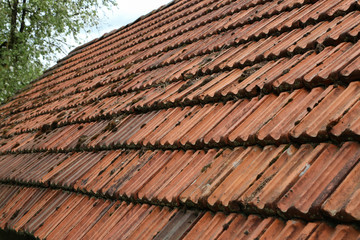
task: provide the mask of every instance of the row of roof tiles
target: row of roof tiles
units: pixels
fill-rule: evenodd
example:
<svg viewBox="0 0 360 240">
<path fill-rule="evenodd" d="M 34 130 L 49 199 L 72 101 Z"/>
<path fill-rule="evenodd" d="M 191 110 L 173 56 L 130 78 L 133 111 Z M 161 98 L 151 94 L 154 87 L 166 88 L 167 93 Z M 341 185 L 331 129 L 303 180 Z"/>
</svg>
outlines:
<svg viewBox="0 0 360 240">
<path fill-rule="evenodd" d="M 137 50 L 145 50 L 165 41 L 173 38 L 179 34 L 184 34 L 185 32 L 192 31 L 186 35 L 181 37 L 181 41 L 192 42 L 210 35 L 217 35 L 217 33 L 237 26 L 241 26 L 254 20 L 257 21 L 265 17 L 265 22 L 260 25 L 272 25 L 271 29 L 276 25 L 277 17 L 275 22 L 271 23 L 275 19 L 268 20 L 267 17 L 277 14 L 282 11 L 289 11 L 289 9 L 301 7 L 304 2 L 284 1 L 278 5 L 275 1 L 271 2 L 266 2 L 262 10 L 258 11 L 258 7 L 259 6 L 244 10 L 239 13 L 236 6 L 242 6 L 244 2 L 234 2 L 228 6 L 227 11 L 221 8 L 216 11 L 206 11 L 211 14 L 206 15 L 202 18 L 197 18 L 196 21 L 188 24 L 180 24 L 180 28 L 175 28 L 171 34 L 171 32 L 156 41 L 153 40 L 150 44 L 144 46 L 131 42 Z M 296 9 L 299 13 L 291 12 L 303 17 L 307 14 L 316 19 L 320 16 L 323 16 L 327 14 L 333 15 L 335 12 L 347 10 L 352 6 L 357 4 L 349 1 L 349 3 L 338 4 L 338 6 L 333 6 L 336 2 L 328 2 L 329 8 L 333 7 L 330 12 L 329 9 L 317 9 L 317 11 L 321 10 L 321 13 L 317 13 L 316 17 L 311 14 L 315 7 L 319 7 L 319 2 L 313 6 L 311 5 L 305 5 L 306 7 L 300 10 Z M 161 47 L 164 51 L 165 47 L 170 50 L 174 46 L 179 46 L 186 42 L 176 43 L 175 39 L 165 46 Z M 217 21 L 217 25 L 213 27 L 203 26 L 203 24 L 208 24 L 213 21 Z M 280 16 L 285 23 L 289 16 Z M 295 21 L 286 25 L 290 26 L 297 23 Z M 127 54 L 126 48 L 125 48 L 120 52 Z M 252 31 L 256 32 L 259 28 L 255 27 Z M 239 15 L 236 18 L 232 17 L 233 14 Z M 196 40 L 191 40 L 193 36 L 198 39 Z M 250 39 L 252 35 L 252 32 L 250 32 Z M 194 33 L 193 29 L 197 29 Z M 309 10 L 310 14 L 306 11 Z M 111 53 L 106 56 L 112 55 Z M 185 37 L 191 37 L 188 39 Z M 132 50 L 134 53 L 136 50 Z"/>
<path fill-rule="evenodd" d="M 176 20 L 187 16 L 195 11 L 199 11 L 209 3 L 209 1 L 195 0 L 197 1 L 173 1 L 164 9 L 158 12 L 163 16 L 158 17 L 153 13 L 150 18 L 148 16 L 143 20 L 138 21 L 138 24 L 134 23 L 124 28 L 110 32 L 90 46 L 83 47 L 77 51 L 77 55 L 73 54 L 64 61 L 61 62 L 63 66 L 79 59 L 87 59 L 87 55 L 96 52 L 100 49 L 104 48 L 110 45 L 110 49 L 115 48 L 111 45 L 119 46 L 118 42 L 122 40 L 122 44 L 130 42 L 156 29 L 160 28 L 164 25 L 171 23 Z M 40 84 L 47 82 L 43 80 Z M 65 66 L 65 69 L 69 68 L 69 66 Z M 60 72 L 57 69 L 56 72 Z"/>
<path fill-rule="evenodd" d="M 120 52 L 124 55 L 133 54 L 137 51 L 142 51 L 160 44 L 182 34 L 187 33 L 187 35 L 192 36 L 197 33 L 201 34 L 205 31 L 202 26 L 206 24 L 207 32 L 214 27 L 209 27 L 209 23 L 225 17 L 227 22 L 229 22 L 229 17 L 227 17 L 239 12 L 244 6 L 245 2 L 229 1 L 224 4 L 231 4 L 225 7 L 227 8 L 217 6 L 219 5 L 216 1 L 212 1 L 213 3 L 204 10 L 194 16 L 190 16 L 190 18 L 186 18 L 186 22 L 172 23 L 168 29 L 157 29 L 156 33 L 152 32 L 142 35 L 138 41 L 132 41 L 127 45 L 124 46 L 124 43 L 128 43 L 128 41 L 124 42 L 116 42 L 117 45 L 110 48 L 100 49 L 97 54 L 100 58 L 98 61 L 104 60 L 106 55 L 108 57 Z M 253 7 L 252 8 L 241 11 L 246 13 L 245 17 L 259 18 Z M 270 14 L 275 14 L 272 12 L 277 12 L 277 8 L 274 8 L 274 3 L 270 3 L 266 3 L 268 9 L 272 8 Z M 167 48 L 172 48 L 175 41 L 171 41 L 171 43 L 167 45 Z M 106 62 L 113 62 L 115 59 L 111 59 Z M 281 5 L 280 9 L 285 7 Z M 161 47 L 165 49 L 166 45 Z M 262 16 L 260 12 L 258 16 Z M 183 35 L 181 39 L 185 39 Z M 88 55 L 86 59 L 90 59 Z M 196 28 L 196 31 L 191 31 Z M 182 45 L 179 43 L 175 45 Z M 115 52 L 111 50 L 116 49 Z M 256 5 L 256 2 L 252 4 Z M 212 8 L 216 8 L 213 11 Z M 184 22 L 184 19 L 180 20 Z M 186 33 L 190 31 L 193 32 Z"/>
<path fill-rule="evenodd" d="M 234 213 L 230 214 L 173 209 L 145 204 L 136 204 L 92 198 L 82 195 L 55 190 L 0 185 L 0 189 L 7 194 L 0 196 L 0 227 L 13 229 L 20 232 L 29 233 L 41 239 L 110 239 L 121 236 L 121 239 L 342 239 L 347 240 L 359 238 L 360 232 L 351 226 L 343 225 L 332 226 L 321 222 L 313 222 L 307 223 L 297 220 L 285 221 L 271 217 L 265 219 L 255 215 L 246 216 Z"/>
<path fill-rule="evenodd" d="M 248 8 L 253 5 L 255 5 L 265 1 L 247 1 L 237 2 L 233 0 L 231 1 L 219 1 L 209 0 L 207 1 L 201 1 L 194 5 L 183 9 L 186 13 L 179 12 L 172 15 L 173 21 L 159 21 L 160 25 L 155 26 L 152 28 L 145 28 L 144 31 L 140 32 L 133 38 L 131 34 L 127 33 L 124 39 L 120 37 L 113 39 L 107 39 L 106 44 L 94 49 L 94 45 L 91 46 L 90 51 L 87 51 L 78 55 L 77 58 L 84 58 L 80 60 L 83 61 L 90 60 L 89 55 L 98 56 L 103 53 L 108 57 L 114 54 L 107 52 L 117 49 L 116 54 L 130 47 L 137 45 L 136 48 L 142 47 L 148 45 L 149 41 L 145 43 L 141 43 L 147 40 L 155 38 L 156 39 L 164 33 L 172 32 L 169 34 L 174 36 L 174 33 L 182 32 L 185 28 L 194 28 L 193 24 L 202 25 L 201 22 L 208 23 L 210 19 L 214 18 L 214 16 L 220 17 L 221 15 L 225 16 L 228 14 L 232 14 L 239 11 L 244 8 Z M 223 14 L 225 5 L 227 8 L 226 14 Z M 64 68 L 58 68 L 58 72 L 64 70 Z M 70 68 L 72 68 L 74 64 L 69 64 Z M 100 57 L 101 61 L 105 59 L 104 57 Z M 154 40 L 149 43 L 153 44 Z M 134 48 L 130 51 L 134 52 Z M 127 52 L 123 52 L 123 54 L 127 54 Z M 141 39 L 136 40 L 137 38 Z"/>
<path fill-rule="evenodd" d="M 342 140 L 359 139 L 359 119 L 353 117 L 359 110 L 360 82 L 351 82 L 348 87 L 330 85 L 325 89 L 318 87 L 311 90 L 299 89 L 290 93 L 284 92 L 277 96 L 273 94 L 266 95 L 261 98 L 244 99 L 234 102 L 218 103 L 171 108 L 138 114 L 125 114 L 111 120 L 85 123 L 75 123 L 60 127 L 48 125 L 47 129 L 30 121 L 23 123 L 41 127 L 37 130 L 18 134 L 0 140 L 0 152 L 48 149 L 64 149 L 110 147 L 114 145 L 126 147 L 136 145 L 136 146 L 189 147 L 234 145 L 246 145 L 258 143 L 267 144 L 276 144 L 294 142 L 324 141 L 330 138 Z M 33 121 L 45 121 L 40 118 Z"/>
<path fill-rule="evenodd" d="M 341 148 L 331 144 L 322 143 L 314 147 L 306 143 L 299 147 L 291 146 L 242 147 L 231 149 L 187 151 L 136 150 L 126 151 L 119 150 L 94 152 L 60 153 L 41 153 L 10 155 L 3 155 L 0 160 L 0 181 L 7 182 L 48 185 L 116 198 L 131 199 L 137 201 L 176 205 L 184 205 L 209 208 L 216 210 L 237 211 L 242 210 L 264 214 L 277 214 L 290 218 L 299 217 L 307 219 L 317 219 L 329 216 L 344 221 L 360 221 L 358 196 L 360 192 L 359 173 L 360 145 L 353 142 L 346 142 Z"/>
<path fill-rule="evenodd" d="M 202 103 L 214 101 L 223 101 L 234 96 L 241 97 L 248 97 L 255 96 L 261 92 L 281 91 L 305 85 L 312 87 L 322 84 L 326 85 L 332 82 L 341 69 L 340 76 L 348 76 L 358 72 L 356 63 L 358 58 L 346 66 L 343 59 L 350 58 L 355 47 L 348 43 L 338 45 L 338 47 L 327 47 L 319 54 L 309 52 L 303 55 L 298 55 L 291 59 L 284 58 L 266 63 L 262 63 L 251 67 L 247 67 L 242 70 L 237 69 L 219 74 L 215 74 L 185 81 L 176 82 L 147 89 L 143 91 L 126 93 L 118 96 L 106 95 L 106 87 L 99 88 L 90 95 L 80 93 L 42 106 L 41 111 L 36 112 L 31 109 L 14 115 L 3 125 L 10 125 L 16 123 L 20 123 L 10 131 L 7 127 L 9 133 L 17 132 L 41 127 L 42 124 L 56 122 L 60 123 L 85 121 L 109 114 L 118 114 L 122 112 L 129 112 L 139 109 L 152 110 L 150 109 L 161 107 Z M 344 57 L 333 58 L 333 53 L 344 53 Z M 102 99 L 100 102 L 93 102 L 94 98 Z M 331 76 L 333 80 L 329 81 L 327 76 Z M 25 122 L 25 127 L 21 122 L 31 120 Z M 311 63 L 314 67 L 309 67 Z"/>
<path fill-rule="evenodd" d="M 297 9 L 293 11 L 277 16 L 277 15 L 269 19 L 265 18 L 264 21 L 258 22 L 257 27 L 254 27 L 254 24 L 249 24 L 237 29 L 229 31 L 227 33 L 229 40 L 229 42 L 224 43 L 224 36 L 217 34 L 220 29 L 215 29 L 208 40 L 206 44 L 203 44 L 203 39 L 200 47 L 198 42 L 194 42 L 191 44 L 184 47 L 179 47 L 160 57 L 159 60 L 164 59 L 166 63 L 167 62 L 177 61 L 176 56 L 181 59 L 185 56 L 185 58 L 200 54 L 205 51 L 211 51 L 214 49 L 221 49 L 227 45 L 231 45 L 232 43 L 246 41 L 245 39 L 251 39 L 254 37 L 263 35 L 262 37 L 266 36 L 271 31 L 281 31 L 286 25 L 292 26 L 297 21 L 287 24 L 286 19 L 289 19 L 289 21 L 293 21 L 294 14 L 300 16 L 306 16 L 311 19 L 312 14 L 305 14 L 308 13 L 305 9 L 309 8 L 310 12 L 315 10 L 320 11 L 316 8 L 313 9 L 313 5 L 305 5 L 303 11 L 296 11 Z M 306 41 L 314 41 L 314 36 L 319 38 L 319 30 L 324 29 L 324 31 L 330 29 L 332 26 L 333 28 L 330 33 L 323 35 L 328 38 L 338 40 L 339 38 L 345 32 L 338 31 L 339 29 L 346 30 L 351 29 L 352 24 L 357 21 L 355 16 L 355 20 L 351 16 L 355 14 L 350 14 L 348 18 L 343 22 L 339 22 L 341 20 L 340 18 L 334 19 L 331 23 L 325 22 L 323 23 L 321 22 L 312 28 L 311 27 L 302 35 L 306 34 L 309 36 L 302 41 L 302 45 L 299 47 L 307 47 L 310 43 L 305 44 Z M 123 76 L 125 76 L 134 71 L 130 69 L 125 69 L 129 66 L 135 62 L 145 58 L 148 58 L 137 48 L 137 53 L 134 57 L 126 58 L 122 55 L 123 56 L 114 56 L 110 62 L 101 64 L 96 67 L 91 66 L 91 69 L 97 69 L 104 66 L 108 66 L 110 63 L 115 61 L 115 64 L 123 67 L 123 69 L 115 75 L 119 75 L 121 71 Z M 65 81 L 66 85 L 62 85 L 61 83 L 64 79 L 52 84 L 53 88 L 55 86 L 57 87 L 51 91 L 47 88 L 47 92 L 53 93 L 57 91 L 57 89 L 66 89 L 66 86 L 74 86 L 74 84 L 78 84 L 79 77 L 78 79 L 75 74 L 71 74 L 69 80 L 71 81 Z M 329 9 L 322 9 L 321 16 L 325 15 L 334 14 L 334 12 L 343 11 L 347 11 L 352 8 L 350 8 L 349 4 L 339 4 L 333 8 L 330 7 L 335 4 L 334 3 L 330 4 Z M 158 55 L 158 53 L 163 53 L 165 49 L 169 49 L 169 43 L 165 42 L 161 46 L 153 47 L 152 46 L 151 51 L 156 51 Z M 182 45 L 181 41 L 187 40 L 186 36 L 180 36 L 178 44 L 173 39 L 172 42 L 173 46 L 178 46 Z M 151 63 L 150 68 L 159 64 L 154 64 L 157 60 L 156 61 L 157 56 L 148 59 L 145 61 Z M 96 85 L 99 80 L 103 81 L 104 77 L 96 77 L 100 80 L 92 79 L 93 86 Z M 94 76 L 99 75 L 99 72 L 94 71 L 89 77 L 94 79 Z M 40 91 L 36 94 L 32 96 L 39 97 L 44 94 Z M 41 89 L 34 87 L 31 92 L 28 92 L 28 94 L 32 93 Z M 352 29 L 353 34 L 348 34 L 356 36 L 356 29 Z M 274 39 L 270 39 L 270 41 L 276 42 L 278 37 Z M 82 65 L 81 70 L 82 71 L 86 68 L 80 63 L 79 66 Z M 205 32 L 203 29 L 199 29 L 199 33 Z M 325 39 L 320 39 L 318 43 L 322 43 Z M 221 39 L 221 42 L 217 43 L 216 39 Z M 91 57 L 91 61 L 94 62 L 95 57 Z M 230 50 L 224 52 L 232 52 L 234 47 Z M 114 79 L 114 77 L 110 77 L 105 80 Z M 198 36 L 199 35 L 194 33 L 190 35 Z M 124 54 L 124 50 L 122 50 L 120 54 Z M 82 75 L 81 81 L 85 81 Z M 235 48 L 242 49 L 241 44 L 241 46 Z M 293 47 L 293 50 L 289 51 L 291 52 L 297 48 Z M 221 56 L 228 56 L 225 54 L 221 54 Z M 196 51 L 194 53 L 192 45 Z M 173 55 L 170 59 L 168 55 Z M 340 26 L 335 25 L 338 23 L 340 23 Z M 110 58 L 107 54 L 106 59 Z M 118 59 L 124 59 L 119 62 Z M 249 44 L 245 44 L 244 46 L 248 46 Z M 247 19 L 245 14 L 244 19 Z M 259 56 L 254 55 L 255 58 Z M 73 64 L 72 64 L 72 66 L 78 66 Z M 353 1 L 350 3 L 355 4 Z M 250 44 L 250 47 L 253 45 L 254 44 Z M 141 59 L 135 60 L 140 57 Z M 208 37 L 208 34 L 204 35 Z M 265 26 L 270 25 L 267 27 L 263 27 Z M 287 29 L 288 27 L 284 28 Z M 83 74 L 84 72 L 80 73 Z"/>
<path fill-rule="evenodd" d="M 80 54 L 75 55 L 72 59 L 75 59 L 76 63 L 82 63 L 84 60 L 87 64 L 91 58 L 88 58 L 88 55 L 97 55 L 106 49 L 105 51 L 109 51 L 122 45 L 128 43 L 133 43 L 136 38 L 143 36 L 141 35 L 146 35 L 147 32 L 152 30 L 153 32 L 161 27 L 162 24 L 168 24 L 173 22 L 169 22 L 165 21 L 160 21 L 160 25 L 154 26 L 156 27 L 150 29 L 144 28 L 142 32 L 138 33 L 135 37 L 132 37 L 131 32 L 126 32 L 125 36 L 122 35 L 115 37 L 116 35 L 113 36 L 112 39 L 107 38 L 101 41 L 96 44 L 91 45 L 91 48 L 88 47 L 89 51 L 84 51 Z M 193 1 L 186 6 L 182 8 L 183 13 L 180 12 L 176 14 L 174 20 L 179 19 L 190 14 L 196 14 L 196 11 L 202 10 L 210 2 L 215 2 L 213 1 Z M 59 76 L 61 76 L 64 74 L 62 71 L 65 69 L 70 69 L 74 70 L 74 63 L 71 61 L 68 65 L 64 65 L 64 66 L 57 69 L 56 68 L 56 72 L 61 72 Z M 48 82 L 48 77 L 39 82 L 42 84 Z M 80 61 L 76 61 L 79 57 L 79 55 L 83 57 L 85 56 L 85 59 L 80 59 Z M 194 20 L 194 15 L 192 18 L 188 19 L 188 21 Z M 126 39 L 119 44 L 119 39 L 120 41 L 124 38 Z M 95 47 L 100 43 L 100 48 Z M 174 13 L 169 15 L 174 16 Z"/>
<path fill-rule="evenodd" d="M 296 55 L 290 59 L 284 57 L 270 62 L 257 60 L 258 64 L 231 71 L 228 78 L 228 71 L 221 74 L 212 81 L 206 76 L 196 79 L 192 78 L 187 82 L 177 80 L 187 79 L 186 75 L 195 76 L 200 64 L 206 74 L 209 69 L 209 75 L 214 71 L 213 66 L 224 69 L 235 68 L 237 64 L 244 66 L 249 59 L 244 52 L 249 50 L 240 48 L 238 53 L 228 50 L 233 56 L 223 61 L 223 54 L 214 59 L 208 56 L 195 58 L 189 62 L 185 62 L 181 71 L 176 73 L 178 66 L 173 65 L 143 74 L 124 82 L 120 85 L 116 82 L 103 85 L 95 81 L 89 89 L 88 83 L 78 84 L 76 90 L 70 88 L 62 95 L 56 95 L 48 99 L 46 105 L 38 99 L 34 102 L 30 101 L 19 108 L 3 113 L 3 117 L 19 111 L 18 115 L 12 115 L 7 124 L 11 123 L 11 119 L 25 119 L 52 111 L 58 110 L 58 105 L 62 109 L 74 108 L 79 105 L 88 104 L 97 99 L 109 98 L 115 94 L 121 94 L 116 98 L 120 101 L 129 100 L 123 110 L 128 110 L 140 107 L 151 107 L 154 97 L 161 98 L 166 103 L 168 97 L 170 104 L 183 98 L 187 101 L 198 100 L 205 98 L 212 98 L 215 94 L 219 96 L 236 95 L 240 97 L 246 95 L 253 95 L 262 90 L 266 91 L 288 89 L 302 85 L 313 85 L 326 84 L 339 78 L 354 79 L 359 75 L 358 63 L 358 44 L 342 43 L 334 47 L 328 47 L 318 54 L 310 51 L 302 55 Z M 201 92 L 195 91 L 191 94 L 181 91 L 183 87 L 195 82 L 199 82 L 193 87 L 198 87 Z M 163 74 L 171 72 L 173 68 L 173 80 L 164 81 L 167 77 Z M 167 90 L 165 97 L 159 90 L 159 85 Z M 155 73 L 159 74 L 156 78 L 152 77 Z M 235 59 L 238 63 L 234 63 L 231 59 Z M 154 83 L 158 86 L 151 88 Z M 215 88 L 212 93 L 208 91 Z M 268 58 L 262 52 L 262 56 Z"/>
</svg>

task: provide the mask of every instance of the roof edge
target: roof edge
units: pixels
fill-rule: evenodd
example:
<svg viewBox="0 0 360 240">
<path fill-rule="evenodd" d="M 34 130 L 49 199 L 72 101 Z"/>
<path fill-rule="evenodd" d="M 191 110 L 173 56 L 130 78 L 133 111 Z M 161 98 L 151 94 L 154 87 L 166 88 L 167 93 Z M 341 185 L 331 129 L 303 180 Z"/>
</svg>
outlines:
<svg viewBox="0 0 360 240">
<path fill-rule="evenodd" d="M 155 9 L 148 13 L 139 17 L 135 20 L 134 21 L 123 26 L 119 28 L 103 34 L 103 35 L 88 42 L 76 47 L 72 50 L 70 51 L 68 55 L 58 60 L 56 65 L 55 65 L 44 72 L 44 73 L 51 70 L 52 69 L 59 66 L 58 64 L 79 53 L 86 47 L 91 45 L 120 31 L 131 26 L 132 25 L 156 13 L 169 7 L 173 5 L 180 0 L 172 0 L 172 1 L 159 7 L 160 8 Z"/>
</svg>

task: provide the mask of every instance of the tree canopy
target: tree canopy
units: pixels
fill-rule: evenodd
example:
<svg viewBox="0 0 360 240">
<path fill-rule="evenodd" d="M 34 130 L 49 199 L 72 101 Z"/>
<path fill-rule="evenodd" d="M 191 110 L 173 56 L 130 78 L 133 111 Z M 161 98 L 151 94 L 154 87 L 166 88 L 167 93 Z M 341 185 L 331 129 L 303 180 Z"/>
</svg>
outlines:
<svg viewBox="0 0 360 240">
<path fill-rule="evenodd" d="M 73 35 L 75 39 L 82 29 L 89 27 L 96 26 L 99 22 L 99 7 L 102 6 L 109 8 L 117 4 L 115 0 L 0 0 L 0 103 L 41 74 L 48 62 L 55 59 L 57 53 L 62 51 L 67 35 Z"/>
</svg>

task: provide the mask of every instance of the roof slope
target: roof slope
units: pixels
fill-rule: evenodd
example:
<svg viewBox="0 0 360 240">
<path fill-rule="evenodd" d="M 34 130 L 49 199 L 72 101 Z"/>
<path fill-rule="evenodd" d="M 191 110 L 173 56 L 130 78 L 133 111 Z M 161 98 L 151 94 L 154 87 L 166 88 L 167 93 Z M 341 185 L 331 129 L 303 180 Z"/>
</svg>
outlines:
<svg viewBox="0 0 360 240">
<path fill-rule="evenodd" d="M 133 23 L 76 49 L 27 89 L 0 107 L 1 130 L 0 149 L 0 228 L 24 232 L 42 239 L 104 239 L 111 238 L 150 239 L 242 238 L 247 239 L 357 239 L 360 235 L 360 142 L 360 4 L 353 0 L 283 0 L 277 1 L 255 0 L 179 0 L 150 14 Z"/>
</svg>

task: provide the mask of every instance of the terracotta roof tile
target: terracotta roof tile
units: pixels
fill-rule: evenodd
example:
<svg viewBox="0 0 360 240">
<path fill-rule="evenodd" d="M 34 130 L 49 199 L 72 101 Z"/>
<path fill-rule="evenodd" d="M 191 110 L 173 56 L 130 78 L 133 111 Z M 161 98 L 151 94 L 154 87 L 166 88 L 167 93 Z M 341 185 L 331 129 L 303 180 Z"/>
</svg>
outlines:
<svg viewBox="0 0 360 240">
<path fill-rule="evenodd" d="M 306 214 L 313 211 L 318 208 L 320 208 L 320 204 L 333 192 L 334 187 L 338 185 L 337 181 L 341 181 L 355 165 L 358 158 L 358 144 L 344 144 L 342 148 L 340 148 L 334 156 L 329 159 L 321 156 L 310 165 L 306 165 L 300 174 L 301 178 L 282 198 L 277 205 L 282 211 L 287 212 L 291 211 L 292 209 L 296 209 L 301 213 Z M 305 192 L 303 191 L 305 185 L 309 187 L 310 183 L 313 188 L 309 189 Z M 303 194 L 298 194 L 298 189 L 302 188 Z"/>
<path fill-rule="evenodd" d="M 0 228 L 24 232 L 42 239 L 106 239 L 121 236 L 131 239 L 182 239 L 211 238 L 272 239 L 296 238 L 307 239 L 358 239 L 359 207 L 359 98 L 359 3 L 353 0 L 289 1 L 179 0 L 159 9 L 120 29 L 114 31 L 77 48 L 26 89 L 0 108 L 0 192 Z"/>
<path fill-rule="evenodd" d="M 128 237 L 132 239 L 142 236 L 149 238 L 161 239 L 165 237 L 174 238 L 188 238 L 192 239 L 200 237 L 228 239 L 229 237 L 256 238 L 279 237 L 277 238 L 307 236 L 311 238 L 317 236 L 338 239 L 355 239 L 359 233 L 352 226 L 340 225 L 333 227 L 325 223 L 317 222 L 306 223 L 298 220 L 285 221 L 271 217 L 265 218 L 255 215 L 250 215 L 215 213 L 203 211 L 197 212 L 172 209 L 167 207 L 151 206 L 147 204 L 137 204 L 91 198 L 57 190 L 53 191 L 52 198 L 49 191 L 36 188 L 23 188 L 23 192 L 12 193 L 12 198 L 18 198 L 30 191 L 36 194 L 30 197 L 35 198 L 40 202 L 47 201 L 46 205 L 51 207 L 40 211 L 31 218 L 25 226 L 26 231 L 33 233 L 35 237 L 46 238 L 60 237 L 60 239 L 82 237 L 86 239 L 90 237 L 108 238 L 115 234 Z M 13 209 L 17 212 L 12 219 L 20 218 L 24 213 L 23 204 L 27 205 L 26 200 Z M 27 210 L 33 213 L 38 207 L 38 202 Z M 50 217 L 43 220 L 44 213 Z M 10 199 L 7 203 L 13 203 Z M 36 197 L 37 193 L 41 193 Z"/>
<path fill-rule="evenodd" d="M 219 236 L 222 232 L 224 228 L 223 226 L 224 224 L 228 224 L 232 221 L 235 216 L 234 214 L 231 214 L 227 216 L 226 215 L 222 213 L 218 213 L 214 215 L 212 213 L 208 212 L 207 211 L 200 219 L 197 223 L 191 230 L 184 238 L 185 239 L 197 239 L 201 238 L 210 239 L 215 239 L 219 237 Z"/>
</svg>

